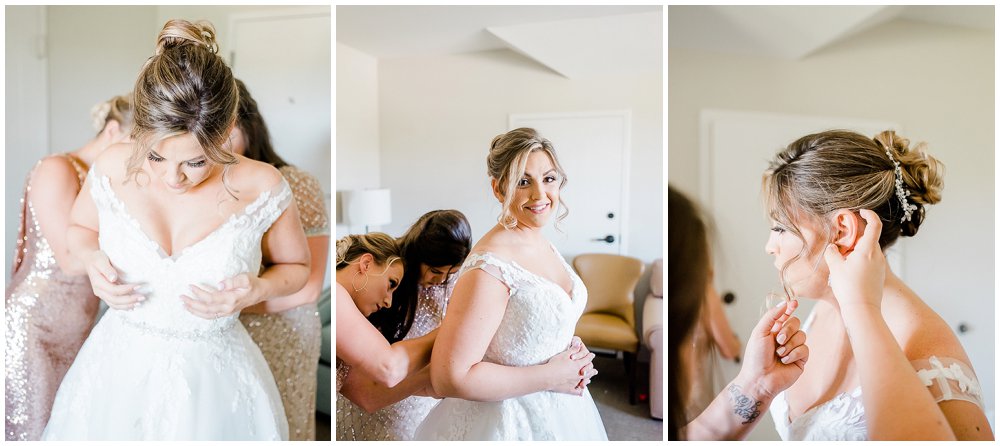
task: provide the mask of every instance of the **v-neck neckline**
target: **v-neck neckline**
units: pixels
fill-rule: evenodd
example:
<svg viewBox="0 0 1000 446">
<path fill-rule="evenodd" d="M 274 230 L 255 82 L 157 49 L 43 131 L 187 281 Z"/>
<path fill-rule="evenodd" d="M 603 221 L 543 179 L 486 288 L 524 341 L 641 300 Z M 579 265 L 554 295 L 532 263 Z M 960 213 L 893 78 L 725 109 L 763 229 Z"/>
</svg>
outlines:
<svg viewBox="0 0 1000 446">
<path fill-rule="evenodd" d="M 787 398 L 787 390 L 783 392 L 783 397 L 785 409 L 785 420 L 789 427 L 805 417 L 831 403 L 845 397 L 854 397 L 856 392 L 861 390 L 860 384 L 849 390 L 838 393 L 828 400 L 814 405 L 802 413 L 793 420 L 791 420 L 791 409 L 790 404 Z M 816 309 L 815 305 L 807 316 L 805 321 L 801 326 L 800 330 L 807 333 L 807 331 L 811 326 L 815 320 L 816 316 Z"/>
<path fill-rule="evenodd" d="M 168 254 L 161 244 L 150 237 L 138 220 L 130 213 L 126 205 L 119 197 L 117 193 L 111 186 L 109 177 L 102 174 L 95 169 L 91 169 L 98 181 L 102 182 L 102 186 L 108 189 L 109 199 L 113 200 L 124 215 L 123 215 L 151 246 L 155 246 L 157 253 L 162 260 L 170 260 L 175 262 L 181 258 L 189 251 L 207 241 L 224 228 L 239 218 L 244 218 L 248 210 L 254 207 L 259 202 L 270 196 L 271 189 L 258 194 L 257 198 L 242 209 L 232 214 L 222 222 L 198 240 L 182 248 L 174 250 L 173 254 Z"/>
<path fill-rule="evenodd" d="M 577 284 L 572 272 L 568 267 L 568 265 L 552 244 L 550 242 L 550 247 L 559 259 L 570 280 L 570 290 L 568 291 L 555 281 L 529 270 L 512 259 L 508 260 L 503 259 L 491 252 L 487 251 L 478 254 L 481 255 L 488 255 L 511 265 L 528 274 L 540 281 L 551 285 L 563 292 L 571 301 L 575 301 L 575 293 L 577 290 Z"/>
</svg>

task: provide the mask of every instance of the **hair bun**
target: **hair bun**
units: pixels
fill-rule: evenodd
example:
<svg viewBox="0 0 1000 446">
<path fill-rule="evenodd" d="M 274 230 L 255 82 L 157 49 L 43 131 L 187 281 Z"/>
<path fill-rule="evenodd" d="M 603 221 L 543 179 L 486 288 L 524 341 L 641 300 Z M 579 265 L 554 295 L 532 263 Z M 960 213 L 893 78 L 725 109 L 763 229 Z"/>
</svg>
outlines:
<svg viewBox="0 0 1000 446">
<path fill-rule="evenodd" d="M 336 241 L 336 251 L 335 256 L 336 264 L 338 265 L 341 263 L 346 261 L 346 255 L 349 250 L 353 244 L 353 235 L 346 235 Z"/>
<path fill-rule="evenodd" d="M 111 101 L 104 101 L 94 105 L 90 111 L 92 122 L 92 126 L 94 130 L 99 132 L 104 129 L 106 123 L 111 110 Z"/>
<path fill-rule="evenodd" d="M 187 20 L 173 19 L 166 22 L 158 37 L 155 54 L 159 55 L 168 49 L 188 45 L 195 45 L 204 47 L 214 54 L 218 52 L 218 45 L 216 41 L 216 31 L 213 25 L 207 21 L 198 21 L 193 23 Z"/>
<path fill-rule="evenodd" d="M 920 143 L 911 148 L 908 139 L 897 134 L 891 130 L 886 130 L 875 136 L 874 140 L 880 144 L 882 148 L 890 148 L 893 157 L 900 165 L 904 183 L 910 193 L 910 199 L 920 205 L 928 205 L 940 202 L 943 186 L 944 164 L 926 152 L 926 143 Z"/>
</svg>

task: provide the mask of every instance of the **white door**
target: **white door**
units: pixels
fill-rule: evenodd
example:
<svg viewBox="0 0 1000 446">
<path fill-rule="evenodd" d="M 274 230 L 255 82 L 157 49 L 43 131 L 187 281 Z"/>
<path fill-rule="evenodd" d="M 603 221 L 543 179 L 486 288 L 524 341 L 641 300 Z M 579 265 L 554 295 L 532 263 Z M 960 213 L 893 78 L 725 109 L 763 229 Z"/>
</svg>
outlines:
<svg viewBox="0 0 1000 446">
<path fill-rule="evenodd" d="M 886 122 L 727 111 L 703 111 L 700 124 L 701 166 L 701 201 L 714 220 L 715 226 L 713 251 L 716 275 L 715 284 L 721 295 L 731 291 L 735 296 L 735 301 L 726 307 L 726 313 L 734 330 L 740 337 L 744 346 L 746 337 L 759 319 L 767 292 L 781 293 L 781 286 L 771 257 L 765 253 L 764 247 L 769 235 L 770 222 L 761 205 L 760 192 L 761 177 L 771 158 L 795 139 L 810 133 L 837 128 L 853 130 L 869 136 L 886 129 L 899 129 L 898 125 Z M 768 414 L 748 438 L 752 440 L 774 440 L 779 439 Z M 722 383 L 716 382 L 716 391 L 737 375 L 738 365 L 719 360 L 722 365 Z M 889 253 L 893 269 L 905 280 L 899 253 Z M 802 318 L 810 312 L 813 302 L 803 299 L 797 314 Z M 893 248 L 898 250 L 906 242 L 902 238 Z"/>
<path fill-rule="evenodd" d="M 511 114 L 509 122 L 510 129 L 529 126 L 551 141 L 568 178 L 568 182 L 560 195 L 569 209 L 569 215 L 560 223 L 557 230 L 552 224 L 546 230 L 546 235 L 568 260 L 581 253 L 601 253 L 624 254 L 628 211 L 626 206 L 630 125 L 630 111 L 611 111 L 605 112 L 534 114 Z"/>
<path fill-rule="evenodd" d="M 324 189 L 329 210 L 331 151 L 331 28 L 329 8 L 318 8 L 312 13 L 294 9 L 286 16 L 270 11 L 266 15 L 254 14 L 237 15 L 231 20 L 232 46 L 229 56 L 234 75 L 245 83 L 256 101 L 268 127 L 275 150 L 286 161 L 315 175 Z"/>
<path fill-rule="evenodd" d="M 331 24 L 329 7 L 320 7 L 313 9 L 295 8 L 287 14 L 273 11 L 234 15 L 231 20 L 232 44 L 228 57 L 235 76 L 244 82 L 256 101 L 267 125 L 275 151 L 286 161 L 314 175 L 319 181 L 328 213 L 332 219 L 331 192 L 331 161 L 332 157 L 331 130 Z M 324 286 L 330 286 L 329 272 L 324 280 Z"/>
</svg>

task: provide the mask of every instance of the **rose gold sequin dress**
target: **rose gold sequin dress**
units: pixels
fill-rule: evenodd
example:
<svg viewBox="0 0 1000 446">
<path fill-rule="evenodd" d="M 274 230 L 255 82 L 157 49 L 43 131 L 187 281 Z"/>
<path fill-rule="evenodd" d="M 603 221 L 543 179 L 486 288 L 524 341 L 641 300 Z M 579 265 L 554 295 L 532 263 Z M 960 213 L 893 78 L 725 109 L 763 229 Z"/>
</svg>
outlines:
<svg viewBox="0 0 1000 446">
<path fill-rule="evenodd" d="M 416 429 L 431 410 L 440 400 L 428 397 L 412 396 L 372 413 L 368 413 L 338 392 L 337 397 L 337 441 L 370 440 L 384 440 L 401 441 L 412 440 Z M 404 339 L 411 339 L 425 335 L 439 326 L 443 319 L 455 281 L 448 284 L 419 288 L 418 293 L 417 307 L 411 327 Z M 338 366 L 338 379 L 340 370 Z"/>
<path fill-rule="evenodd" d="M 318 361 L 320 356 L 321 336 L 322 327 L 316 303 L 310 303 L 277 314 L 241 314 L 240 319 L 265 357 L 278 386 L 288 423 L 290 440 L 314 440 Z M 318 180 L 312 175 L 293 166 L 289 165 L 279 169 L 291 187 L 303 228 L 307 237 L 329 235 L 329 226 L 322 192 Z"/>
<path fill-rule="evenodd" d="M 57 389 L 92 327 L 100 301 L 94 296 L 87 275 L 68 276 L 60 270 L 48 241 L 42 233 L 35 212 L 35 204 L 28 199 L 33 170 L 25 184 L 25 191 L 21 201 L 20 226 L 11 280 L 6 288 L 5 415 L 5 440 L 38 440 L 48 420 Z M 81 186 L 86 176 L 87 165 L 70 154 L 59 154 L 75 167 Z"/>
</svg>

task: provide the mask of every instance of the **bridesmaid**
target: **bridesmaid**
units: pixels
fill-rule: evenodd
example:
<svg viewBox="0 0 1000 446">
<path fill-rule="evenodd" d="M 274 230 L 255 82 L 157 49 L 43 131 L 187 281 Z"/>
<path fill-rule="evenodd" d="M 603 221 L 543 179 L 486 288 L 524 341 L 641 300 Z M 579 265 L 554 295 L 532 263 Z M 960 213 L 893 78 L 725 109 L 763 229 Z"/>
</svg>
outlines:
<svg viewBox="0 0 1000 446">
<path fill-rule="evenodd" d="M 273 149 L 267 127 L 254 100 L 243 82 L 237 79 L 239 102 L 237 123 L 230 136 L 233 151 L 252 159 L 268 163 L 279 169 L 291 188 L 311 253 L 311 269 L 309 279 L 304 288 L 292 295 L 272 298 L 243 310 L 239 318 L 263 354 L 276 381 L 288 421 L 289 439 L 298 441 L 315 440 L 315 413 L 318 363 L 320 355 L 322 326 L 316 304 L 323 285 L 329 248 L 329 226 L 321 188 L 317 179 L 310 174 L 284 161 Z"/>
<path fill-rule="evenodd" d="M 428 365 L 433 344 L 437 334 L 436 330 L 418 338 L 401 341 L 391 345 L 366 317 L 379 310 L 391 307 L 393 293 L 398 287 L 404 275 L 404 264 L 397 241 L 386 233 L 376 232 L 360 235 L 349 235 L 337 240 L 336 247 L 336 368 L 336 390 L 351 399 L 351 389 L 345 386 L 345 380 L 351 370 L 362 371 L 383 387 L 389 387 L 400 395 L 390 402 L 395 402 L 410 394 L 429 395 L 431 391 Z"/>
<path fill-rule="evenodd" d="M 465 216 L 457 210 L 435 210 L 422 215 L 398 241 L 406 267 L 400 286 L 395 292 L 392 306 L 373 313 L 368 319 L 378 328 L 389 343 L 420 337 L 437 328 L 443 319 L 454 283 L 452 279 L 471 249 L 471 228 Z M 429 397 L 403 395 L 395 396 L 400 392 L 376 384 L 372 378 L 358 370 L 347 374 L 344 388 L 337 398 L 337 440 L 412 440 L 417 427 L 438 400 Z M 382 407 L 403 397 L 407 398 L 387 407 Z"/>
<path fill-rule="evenodd" d="M 75 151 L 48 156 L 39 161 L 28 175 L 21 204 L 19 231 L 11 278 L 6 290 L 5 417 L 5 440 L 38 441 L 48 420 L 55 394 L 62 379 L 90 331 L 99 307 L 99 301 L 94 295 L 83 265 L 68 253 L 66 238 L 70 211 L 92 161 L 108 146 L 127 140 L 132 123 L 132 105 L 130 96 L 121 95 L 99 104 L 92 111 L 97 136 Z"/>
</svg>

